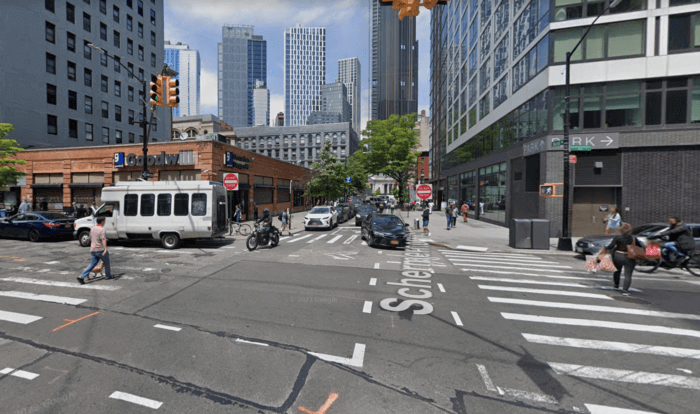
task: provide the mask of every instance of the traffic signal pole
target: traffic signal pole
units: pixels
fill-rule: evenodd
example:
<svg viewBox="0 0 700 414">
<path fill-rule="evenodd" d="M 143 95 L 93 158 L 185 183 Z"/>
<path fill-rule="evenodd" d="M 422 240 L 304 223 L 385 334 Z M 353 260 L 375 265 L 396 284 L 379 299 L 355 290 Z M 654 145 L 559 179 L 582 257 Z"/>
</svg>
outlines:
<svg viewBox="0 0 700 414">
<path fill-rule="evenodd" d="M 147 83 L 144 79 L 142 82 L 143 95 L 142 106 L 143 117 L 141 122 L 143 130 L 143 144 L 142 148 L 143 156 L 143 165 L 142 178 L 148 179 L 151 174 L 148 170 L 148 151 L 149 131 L 147 117 L 148 117 L 147 98 L 149 96 Z"/>
</svg>

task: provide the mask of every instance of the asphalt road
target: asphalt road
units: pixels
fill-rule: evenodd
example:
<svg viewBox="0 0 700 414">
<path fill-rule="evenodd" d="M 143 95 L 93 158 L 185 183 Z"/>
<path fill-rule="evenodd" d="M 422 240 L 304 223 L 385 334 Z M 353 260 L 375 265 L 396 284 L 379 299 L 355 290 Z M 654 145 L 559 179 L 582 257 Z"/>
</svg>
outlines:
<svg viewBox="0 0 700 414">
<path fill-rule="evenodd" d="M 368 248 L 355 227 L 345 223 L 335 230 L 305 232 L 283 239 L 278 247 L 247 251 L 243 237 L 185 244 L 180 250 L 166 251 L 157 244 L 117 243 L 109 248 L 116 281 L 97 279 L 81 287 L 74 279 L 88 263 L 88 251 L 73 241 L 39 243 L 0 239 L 0 391 L 3 413 L 144 413 L 156 410 L 175 413 L 594 413 L 696 413 L 700 387 L 700 279 L 677 271 L 635 276 L 632 297 L 623 297 L 611 288 L 610 274 L 588 274 L 580 258 L 523 251 L 517 253 L 452 251 L 415 234 L 410 248 L 393 250 Z M 479 240 L 464 240 L 465 245 L 478 246 Z"/>
</svg>

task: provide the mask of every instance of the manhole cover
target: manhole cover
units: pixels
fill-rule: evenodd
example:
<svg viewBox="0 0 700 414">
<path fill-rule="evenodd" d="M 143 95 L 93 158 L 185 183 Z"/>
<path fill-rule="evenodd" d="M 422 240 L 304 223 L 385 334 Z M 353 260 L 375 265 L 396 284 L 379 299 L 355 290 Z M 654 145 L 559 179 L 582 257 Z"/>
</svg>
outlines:
<svg viewBox="0 0 700 414">
<path fill-rule="evenodd" d="M 628 296 L 613 296 L 613 299 L 625 302 L 637 304 L 643 304 L 647 305 L 652 303 L 651 302 L 647 300 L 639 298 Z"/>
</svg>

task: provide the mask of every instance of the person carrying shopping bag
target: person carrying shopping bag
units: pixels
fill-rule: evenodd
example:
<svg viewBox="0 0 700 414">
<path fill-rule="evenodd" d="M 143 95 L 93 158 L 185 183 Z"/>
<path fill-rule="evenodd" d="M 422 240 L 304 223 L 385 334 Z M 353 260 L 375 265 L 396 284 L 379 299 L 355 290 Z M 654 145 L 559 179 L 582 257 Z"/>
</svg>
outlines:
<svg viewBox="0 0 700 414">
<path fill-rule="evenodd" d="M 609 252 L 612 254 L 613 263 L 616 269 L 613 275 L 614 288 L 619 290 L 620 278 L 623 269 L 625 276 L 623 287 L 623 296 L 628 296 L 632 280 L 632 274 L 638 260 L 644 260 L 644 245 L 635 237 L 631 235 L 632 231 L 632 226 L 628 223 L 622 223 L 620 230 L 621 234 L 614 237 L 610 244 L 601 250 L 597 256 L 599 260 Z"/>
<path fill-rule="evenodd" d="M 468 218 L 469 206 L 467 202 L 463 202 L 461 209 L 461 210 L 463 216 L 464 222 L 468 222 Z"/>
<path fill-rule="evenodd" d="M 610 212 L 603 220 L 606 225 L 605 234 L 608 235 L 614 232 L 619 233 L 622 224 L 622 220 L 617 208 L 618 207 L 611 207 Z"/>
</svg>

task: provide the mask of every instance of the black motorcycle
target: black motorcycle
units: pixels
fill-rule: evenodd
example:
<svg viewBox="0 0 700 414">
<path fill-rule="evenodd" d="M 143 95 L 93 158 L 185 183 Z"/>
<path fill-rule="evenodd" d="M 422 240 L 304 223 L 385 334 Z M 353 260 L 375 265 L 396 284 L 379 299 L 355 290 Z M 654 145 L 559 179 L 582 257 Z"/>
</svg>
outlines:
<svg viewBox="0 0 700 414">
<path fill-rule="evenodd" d="M 659 268 L 670 270 L 676 268 L 686 270 L 693 275 L 700 277 L 700 254 L 697 250 L 690 255 L 685 257 L 681 260 L 675 257 L 671 257 L 672 255 L 666 247 L 666 243 L 660 242 L 662 243 L 658 243 L 661 249 L 661 257 L 658 259 L 649 259 L 643 262 L 637 263 L 635 270 L 644 273 L 652 273 Z"/>
<path fill-rule="evenodd" d="M 267 246 L 268 244 L 272 247 L 275 247 L 279 244 L 280 236 L 279 230 L 274 226 L 271 226 L 267 232 L 262 232 L 260 224 L 255 223 L 255 228 L 251 235 L 248 238 L 246 244 L 247 248 L 251 251 L 255 250 L 259 246 Z"/>
</svg>

